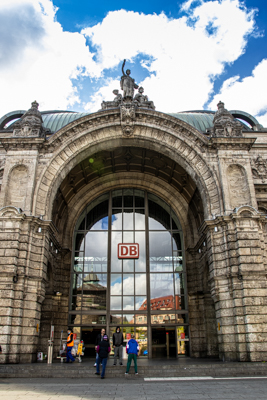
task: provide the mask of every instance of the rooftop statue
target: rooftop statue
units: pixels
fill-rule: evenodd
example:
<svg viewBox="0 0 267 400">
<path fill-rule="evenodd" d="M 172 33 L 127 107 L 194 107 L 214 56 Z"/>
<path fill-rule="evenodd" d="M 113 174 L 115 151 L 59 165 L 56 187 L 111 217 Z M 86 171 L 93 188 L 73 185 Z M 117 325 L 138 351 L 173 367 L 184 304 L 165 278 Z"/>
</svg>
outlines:
<svg viewBox="0 0 267 400">
<path fill-rule="evenodd" d="M 116 89 L 112 91 L 114 92 L 112 93 L 116 96 L 115 97 L 113 101 L 103 101 L 101 105 L 101 108 L 104 109 L 119 107 L 122 101 L 122 95 L 118 92 L 120 91 Z"/>
<path fill-rule="evenodd" d="M 127 113 L 128 117 L 129 117 L 128 113 L 129 109 L 138 110 L 136 109 L 143 108 L 152 110 L 156 110 L 153 101 L 149 101 L 147 96 L 143 94 L 145 88 L 140 87 L 136 84 L 134 79 L 130 77 L 131 70 L 127 69 L 125 75 L 124 71 L 124 67 L 126 62 L 125 58 L 122 66 L 122 72 L 123 74 L 121 78 L 120 85 L 123 92 L 122 96 L 117 89 L 113 90 L 115 97 L 113 101 L 103 101 L 101 104 L 101 109 L 105 110 L 113 108 L 127 108 L 126 113 L 124 114 L 124 118 Z M 134 90 L 139 88 L 138 92 L 134 97 Z"/>
<path fill-rule="evenodd" d="M 131 72 L 128 68 L 125 75 L 124 68 L 126 61 L 125 58 L 122 67 L 122 72 L 123 74 L 121 78 L 120 84 L 121 88 L 123 91 L 123 98 L 126 99 L 132 100 L 134 95 L 134 89 L 138 89 L 138 85 L 136 84 L 134 79 L 130 77 L 130 74 Z"/>
<path fill-rule="evenodd" d="M 149 108 L 154 110 L 155 108 L 153 101 L 149 101 L 147 96 L 145 95 L 143 95 L 144 89 L 143 87 L 139 87 L 138 92 L 135 96 L 134 99 L 134 103 L 138 106 L 136 107 Z"/>
</svg>

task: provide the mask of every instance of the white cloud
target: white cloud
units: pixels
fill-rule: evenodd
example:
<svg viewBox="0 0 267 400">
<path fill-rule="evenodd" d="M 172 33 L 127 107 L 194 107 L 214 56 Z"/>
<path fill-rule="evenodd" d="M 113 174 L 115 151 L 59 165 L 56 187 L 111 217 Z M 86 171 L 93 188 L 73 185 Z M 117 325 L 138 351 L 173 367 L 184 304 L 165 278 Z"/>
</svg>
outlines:
<svg viewBox="0 0 267 400">
<path fill-rule="evenodd" d="M 252 33 L 254 28 L 253 14 L 240 5 L 238 0 L 204 1 L 190 13 L 190 21 L 196 21 L 192 24 L 188 24 L 188 18 L 170 19 L 163 14 L 157 15 L 146 15 L 122 10 L 109 13 L 103 21 L 95 26 L 82 31 L 91 41 L 98 50 L 97 61 L 101 68 L 113 68 L 123 59 L 133 60 L 139 53 L 152 57 L 152 63 L 146 67 L 151 75 L 142 82 L 137 82 L 145 88 L 145 92 L 154 102 L 158 110 L 173 112 L 185 109 L 198 109 L 204 105 L 213 89 L 213 80 L 215 76 L 220 75 L 223 71 L 225 63 L 232 63 L 244 52 L 248 35 Z M 96 94 L 96 99 L 103 98 L 105 89 L 101 88 Z"/>
<path fill-rule="evenodd" d="M 184 3 L 183 10 L 189 14 L 177 19 L 169 18 L 164 14 L 147 15 L 123 10 L 108 13 L 101 23 L 76 33 L 64 31 L 62 26 L 56 20 L 56 9 L 51 0 L 1 0 L 0 13 L 5 16 L 0 25 L 0 51 L 3 55 L 0 59 L 1 114 L 17 109 L 28 109 L 35 98 L 40 104 L 40 110 L 57 109 L 66 109 L 77 103 L 81 103 L 81 97 L 87 101 L 84 108 L 92 112 L 100 109 L 102 100 L 113 100 L 112 90 L 119 87 L 119 77 L 114 77 L 114 71 L 124 58 L 134 61 L 136 56 L 144 55 L 144 60 L 141 64 L 149 76 L 139 82 L 133 68 L 132 75 L 145 89 L 145 93 L 155 103 L 157 111 L 172 112 L 190 109 L 200 109 L 207 101 L 213 90 L 213 80 L 223 72 L 225 64 L 232 64 L 245 50 L 248 36 L 254 33 L 254 24 L 253 13 L 249 12 L 239 0 L 226 0 L 188 1 Z M 82 78 L 92 78 L 94 95 L 87 100 L 82 86 L 83 82 L 75 83 L 74 79 Z M 89 48 L 85 43 L 89 39 Z M 5 34 L 11 32 L 10 38 Z"/>
<path fill-rule="evenodd" d="M 216 95 L 210 105 L 210 109 L 215 109 L 217 104 L 220 100 L 224 102 L 226 108 L 230 110 L 233 109 L 241 110 L 249 113 L 256 117 L 259 122 L 265 127 L 267 126 L 267 100 L 265 94 L 267 91 L 267 59 L 264 59 L 256 66 L 251 75 L 241 80 L 239 76 L 232 77 L 224 82 L 219 94 Z"/>
<path fill-rule="evenodd" d="M 13 33 L 8 41 L 6 35 L 1 35 L 0 44 L 0 49 L 6 49 L 6 45 L 10 43 L 8 58 L 1 59 L 0 70 L 0 84 L 2 95 L 0 105 L 2 114 L 17 109 L 28 109 L 32 101 L 36 99 L 40 104 L 40 109 L 56 109 L 61 108 L 65 109 L 79 99 L 77 89 L 73 84 L 71 79 L 83 74 L 82 70 L 87 67 L 92 77 L 100 73 L 92 58 L 93 54 L 89 52 L 84 36 L 79 33 L 64 32 L 61 25 L 55 19 L 56 10 L 50 0 L 13 0 L 1 0 L 0 14 L 5 17 L 5 28 Z M 13 61 L 11 65 L 9 58 Z"/>
</svg>

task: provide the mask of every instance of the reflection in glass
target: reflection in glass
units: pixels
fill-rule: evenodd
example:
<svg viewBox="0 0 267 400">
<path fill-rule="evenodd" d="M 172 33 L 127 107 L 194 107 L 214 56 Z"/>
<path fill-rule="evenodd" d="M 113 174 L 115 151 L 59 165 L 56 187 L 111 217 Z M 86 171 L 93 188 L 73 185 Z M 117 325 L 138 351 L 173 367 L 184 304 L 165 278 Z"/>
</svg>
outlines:
<svg viewBox="0 0 267 400">
<path fill-rule="evenodd" d="M 147 357 L 148 353 L 147 342 L 147 327 L 137 327 L 135 328 L 136 332 L 135 335 L 137 342 L 138 340 L 139 348 L 139 356 L 143 356 Z M 144 322 L 145 324 L 148 322 Z M 135 322 L 138 323 L 140 322 Z"/>
<path fill-rule="evenodd" d="M 135 296 L 135 309 L 138 310 L 144 308 L 142 307 L 143 305 L 146 301 L 146 296 Z"/>
<path fill-rule="evenodd" d="M 126 230 L 132 230 L 134 229 L 133 222 L 133 216 L 134 218 L 133 210 L 124 210 L 123 219 L 123 229 Z"/>
<path fill-rule="evenodd" d="M 175 278 L 175 294 L 178 295 L 184 294 L 184 285 L 183 274 L 181 273 L 176 273 L 174 274 Z"/>
<path fill-rule="evenodd" d="M 113 209 L 115 206 L 115 208 L 120 207 L 121 209 L 122 205 L 122 189 L 118 189 L 120 190 L 116 190 L 112 191 L 112 205 Z"/>
<path fill-rule="evenodd" d="M 147 314 L 135 314 L 135 323 L 138 324 L 142 324 L 146 325 L 147 323 Z"/>
<path fill-rule="evenodd" d="M 123 294 L 132 295 L 134 294 L 134 274 L 124 274 L 123 277 Z"/>
<path fill-rule="evenodd" d="M 123 243 L 134 243 L 134 232 L 132 231 L 128 232 L 123 232 Z"/>
<path fill-rule="evenodd" d="M 125 189 L 123 191 L 124 201 L 124 205 L 123 203 L 124 208 L 129 208 L 133 207 L 133 189 L 129 188 Z"/>
<path fill-rule="evenodd" d="M 119 260 L 118 257 L 118 244 L 121 243 L 122 243 L 122 233 L 120 232 L 112 231 L 111 236 L 112 241 L 111 242 L 111 272 L 121 272 L 122 270 L 122 260 Z"/>
<path fill-rule="evenodd" d="M 177 320 L 178 324 L 187 324 L 188 322 L 188 314 L 177 314 Z"/>
<path fill-rule="evenodd" d="M 87 257 L 84 263 L 84 273 L 94 272 L 99 273 L 103 272 L 107 272 L 107 258 L 105 257 L 103 258 L 99 257 L 93 258 L 95 257 Z"/>
<path fill-rule="evenodd" d="M 73 294 L 76 294 L 79 289 L 81 291 L 82 286 L 83 278 L 82 274 L 76 274 L 78 273 L 74 274 L 73 273 L 72 280 L 73 284 L 72 286 L 73 290 Z"/>
<path fill-rule="evenodd" d="M 74 267 L 74 272 L 83 272 L 83 263 L 84 257 L 80 256 L 76 256 L 76 254 L 83 255 L 83 254 L 81 251 L 80 253 L 76 253 L 75 256 L 74 260 L 74 264 L 73 269 Z"/>
<path fill-rule="evenodd" d="M 170 232 L 164 231 L 166 232 L 150 232 L 149 235 L 150 255 L 150 259 L 153 258 L 153 263 L 158 265 L 157 270 L 161 271 L 168 270 L 172 271 L 172 253 L 171 240 L 171 236 Z"/>
<path fill-rule="evenodd" d="M 84 276 L 83 289 L 83 295 L 82 308 L 87 310 L 92 309 L 99 309 L 106 310 L 106 302 L 107 280 L 107 274 L 100 274 L 90 273 Z"/>
<path fill-rule="evenodd" d="M 108 200 L 105 200 L 100 203 L 90 210 L 88 208 L 86 227 L 87 230 L 107 230 L 108 228 Z"/>
<path fill-rule="evenodd" d="M 123 317 L 123 324 L 133 324 L 135 323 L 134 320 L 135 322 L 134 315 L 132 314 L 124 314 Z M 129 328 L 133 330 L 132 334 L 133 332 L 134 334 L 134 328 Z M 130 337 L 128 338 L 126 337 L 128 341 L 130 338 Z"/>
<path fill-rule="evenodd" d="M 116 210 L 115 208 L 112 213 L 112 220 L 111 224 L 112 226 L 112 230 L 122 230 L 122 214 L 121 210 Z"/>
<path fill-rule="evenodd" d="M 146 295 L 146 274 L 136 274 L 135 277 L 135 294 L 138 295 Z"/>
<path fill-rule="evenodd" d="M 99 258 L 103 257 L 107 257 L 107 246 L 108 232 L 93 232 L 91 231 L 86 234 L 85 255 L 85 257 Z"/>
<path fill-rule="evenodd" d="M 176 317 L 175 312 L 167 312 L 163 314 L 161 314 L 151 315 L 151 323 L 154 324 L 175 324 L 176 322 Z"/>
<path fill-rule="evenodd" d="M 146 272 L 146 253 L 145 236 L 145 232 L 135 232 L 135 242 L 138 243 L 139 243 L 139 259 L 136 259 L 135 262 L 135 272 Z"/>
<path fill-rule="evenodd" d="M 71 322 L 70 322 L 71 324 L 80 325 L 82 320 L 82 316 L 79 314 L 73 314 L 75 315 L 70 315 Z"/>
<path fill-rule="evenodd" d="M 173 232 L 175 230 L 182 230 L 179 219 L 178 218 L 172 210 L 171 214 L 172 216 L 171 222 L 172 220 L 172 228 Z"/>
<path fill-rule="evenodd" d="M 85 228 L 85 219 L 84 212 L 80 217 L 78 221 L 77 222 L 78 229 L 76 230 L 84 230 Z"/>
<path fill-rule="evenodd" d="M 75 239 L 75 250 L 78 251 L 83 251 L 84 249 L 84 236 L 86 236 L 82 233 L 77 233 Z"/>
<path fill-rule="evenodd" d="M 135 230 L 145 230 L 145 210 L 143 209 L 139 210 L 136 210 L 135 213 Z"/>
<path fill-rule="evenodd" d="M 134 296 L 123 296 L 123 310 L 134 310 Z"/>
<path fill-rule="evenodd" d="M 126 259 L 124 260 L 123 261 L 123 270 L 124 274 L 126 272 L 134 272 L 134 260 Z"/>
<path fill-rule="evenodd" d="M 83 314 L 82 319 L 83 326 L 84 325 L 89 325 L 96 324 L 105 325 L 106 323 L 106 315 L 101 315 Z"/>
<path fill-rule="evenodd" d="M 141 208 L 145 206 L 144 203 L 144 198 L 145 194 L 143 190 L 136 189 L 134 190 L 135 200 L 135 208 Z"/>
<path fill-rule="evenodd" d="M 174 307 L 173 279 L 173 273 L 164 273 L 158 274 L 150 273 L 150 280 L 151 302 L 151 310 L 160 309 L 173 309 Z"/>
<path fill-rule="evenodd" d="M 148 196 L 149 218 L 149 229 L 152 230 L 157 230 L 161 229 L 163 230 L 168 229 L 169 231 L 170 227 L 170 207 L 164 202 L 160 199 L 153 195 L 149 194 Z"/>
<path fill-rule="evenodd" d="M 117 326 L 117 325 L 121 325 L 122 323 L 122 314 L 110 314 L 110 324 L 113 324 Z"/>
<path fill-rule="evenodd" d="M 110 306 L 111 310 L 121 310 L 122 308 L 122 296 L 111 296 L 110 299 Z"/>
<path fill-rule="evenodd" d="M 120 274 L 111 274 L 111 295 L 121 295 L 122 293 L 122 275 Z"/>
</svg>

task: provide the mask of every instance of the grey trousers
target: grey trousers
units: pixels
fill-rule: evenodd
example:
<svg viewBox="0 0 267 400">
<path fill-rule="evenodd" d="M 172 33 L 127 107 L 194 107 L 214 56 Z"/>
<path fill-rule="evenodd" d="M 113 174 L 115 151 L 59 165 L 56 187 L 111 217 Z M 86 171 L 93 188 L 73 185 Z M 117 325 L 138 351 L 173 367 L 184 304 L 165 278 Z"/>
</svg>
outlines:
<svg viewBox="0 0 267 400">
<path fill-rule="evenodd" d="M 122 345 L 118 347 L 115 347 L 114 350 L 114 364 L 117 364 L 117 359 L 119 356 L 119 362 L 121 365 L 122 361 L 122 353 L 123 347 Z"/>
</svg>

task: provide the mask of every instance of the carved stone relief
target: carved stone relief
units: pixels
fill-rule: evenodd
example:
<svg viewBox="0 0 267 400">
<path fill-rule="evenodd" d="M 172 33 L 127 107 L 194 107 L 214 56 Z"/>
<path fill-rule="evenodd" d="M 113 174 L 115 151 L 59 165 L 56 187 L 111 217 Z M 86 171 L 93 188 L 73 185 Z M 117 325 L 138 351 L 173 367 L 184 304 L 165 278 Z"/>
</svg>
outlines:
<svg viewBox="0 0 267 400">
<path fill-rule="evenodd" d="M 135 119 L 136 119 L 135 112 L 135 108 L 131 103 L 129 104 L 125 103 L 127 104 L 122 104 L 120 108 L 121 114 L 121 124 L 124 136 L 129 137 L 133 135 Z"/>
<path fill-rule="evenodd" d="M 259 155 L 258 157 L 251 160 L 252 173 L 254 178 L 256 179 L 260 179 L 262 183 L 266 183 L 267 181 L 267 161 L 265 160 Z"/>
<path fill-rule="evenodd" d="M 14 124 L 13 136 L 18 137 L 45 137 L 46 132 L 42 125 L 43 122 L 41 114 L 39 110 L 38 109 L 39 104 L 35 101 L 31 104 L 31 108 Z"/>
<path fill-rule="evenodd" d="M 229 189 L 230 203 L 232 209 L 239 207 L 243 205 L 250 205 L 251 202 L 249 188 L 247 180 L 246 173 L 244 168 L 238 165 L 230 165 L 227 170 L 227 177 Z"/>
<path fill-rule="evenodd" d="M 6 200 L 6 205 L 8 205 L 23 209 L 25 208 L 25 204 L 27 192 L 28 174 L 28 168 L 24 165 L 19 165 L 14 167 L 10 173 L 9 178 L 9 182 Z"/>
<path fill-rule="evenodd" d="M 213 129 L 212 136 L 215 137 L 242 137 L 242 125 L 239 121 L 234 119 L 233 115 L 226 109 L 224 107 L 224 103 L 220 102 L 217 104 L 218 110 L 215 114 L 213 121 L 214 126 Z"/>
</svg>

